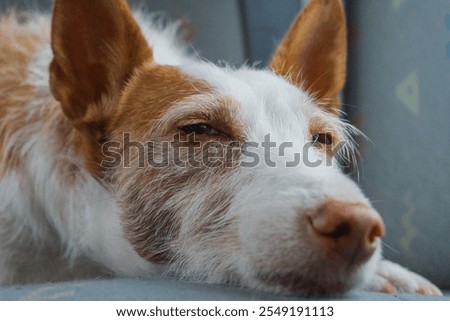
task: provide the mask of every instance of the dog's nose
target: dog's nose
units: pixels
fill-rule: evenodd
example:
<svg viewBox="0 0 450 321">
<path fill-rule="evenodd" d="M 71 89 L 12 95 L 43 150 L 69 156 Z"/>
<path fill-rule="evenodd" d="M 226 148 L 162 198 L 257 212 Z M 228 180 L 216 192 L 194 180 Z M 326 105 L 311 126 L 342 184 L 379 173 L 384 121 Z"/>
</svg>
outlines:
<svg viewBox="0 0 450 321">
<path fill-rule="evenodd" d="M 361 203 L 352 203 L 333 200 L 323 204 L 313 213 L 308 216 L 309 230 L 312 238 L 316 241 L 319 246 L 327 255 L 338 256 L 351 263 L 358 263 L 368 259 L 372 255 L 376 248 L 377 244 L 377 239 L 384 235 L 384 224 L 379 214 L 373 208 Z"/>
</svg>

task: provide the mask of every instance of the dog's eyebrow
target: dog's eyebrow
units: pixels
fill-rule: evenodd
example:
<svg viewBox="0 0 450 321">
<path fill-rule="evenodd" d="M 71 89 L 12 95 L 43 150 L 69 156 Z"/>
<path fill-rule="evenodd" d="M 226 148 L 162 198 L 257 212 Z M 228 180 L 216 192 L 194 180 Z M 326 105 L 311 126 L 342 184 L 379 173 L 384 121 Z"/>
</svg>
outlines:
<svg viewBox="0 0 450 321">
<path fill-rule="evenodd" d="M 158 126 L 168 128 L 176 126 L 185 125 L 201 122 L 207 123 L 227 134 L 232 138 L 238 140 L 243 140 L 247 135 L 247 130 L 245 125 L 239 112 L 239 103 L 230 97 L 222 95 L 208 94 L 200 94 L 192 96 L 185 100 L 177 103 L 160 118 L 158 122 Z"/>
<path fill-rule="evenodd" d="M 340 131 L 339 126 L 335 123 L 339 121 L 337 120 L 336 120 L 329 116 L 319 115 L 321 116 L 315 115 L 309 121 L 309 130 L 311 133 L 318 132 L 324 133 L 327 132 L 338 132 Z"/>
</svg>

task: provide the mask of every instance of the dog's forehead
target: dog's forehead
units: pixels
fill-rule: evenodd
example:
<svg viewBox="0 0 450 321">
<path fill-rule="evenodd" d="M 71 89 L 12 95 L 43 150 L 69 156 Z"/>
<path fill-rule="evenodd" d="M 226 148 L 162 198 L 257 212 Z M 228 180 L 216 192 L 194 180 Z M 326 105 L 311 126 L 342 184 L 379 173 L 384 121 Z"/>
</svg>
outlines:
<svg viewBox="0 0 450 321">
<path fill-rule="evenodd" d="M 263 135 L 273 132 L 284 133 L 292 135 L 294 131 L 298 130 L 299 134 L 304 133 L 310 118 L 319 110 L 307 93 L 290 83 L 285 79 L 268 70 L 258 70 L 247 67 L 236 69 L 219 67 L 209 64 L 200 65 L 185 66 L 181 69 L 192 78 L 201 80 L 206 82 L 217 92 L 230 98 L 237 103 L 242 120 L 252 129 Z"/>
</svg>

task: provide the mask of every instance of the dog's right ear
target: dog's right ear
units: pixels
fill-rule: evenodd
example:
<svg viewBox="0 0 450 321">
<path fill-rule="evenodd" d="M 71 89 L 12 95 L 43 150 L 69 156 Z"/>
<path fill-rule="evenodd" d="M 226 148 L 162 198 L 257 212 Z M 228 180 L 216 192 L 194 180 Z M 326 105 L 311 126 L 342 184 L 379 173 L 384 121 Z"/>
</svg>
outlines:
<svg viewBox="0 0 450 321">
<path fill-rule="evenodd" d="M 97 105 L 102 99 L 110 97 L 120 92 L 132 75 L 135 68 L 152 60 L 152 52 L 139 27 L 132 16 L 125 0 L 55 0 L 52 24 L 52 47 L 54 58 L 50 67 L 50 84 L 53 95 L 60 102 L 65 114 L 77 128 L 88 126 L 90 109 Z"/>
<path fill-rule="evenodd" d="M 346 24 L 342 0 L 311 0 L 297 17 L 277 49 L 270 64 L 270 68 L 307 92 L 312 94 L 314 98 L 324 103 L 330 112 L 337 113 L 339 106 L 339 94 L 344 85 L 346 73 L 347 45 L 346 32 Z"/>
</svg>

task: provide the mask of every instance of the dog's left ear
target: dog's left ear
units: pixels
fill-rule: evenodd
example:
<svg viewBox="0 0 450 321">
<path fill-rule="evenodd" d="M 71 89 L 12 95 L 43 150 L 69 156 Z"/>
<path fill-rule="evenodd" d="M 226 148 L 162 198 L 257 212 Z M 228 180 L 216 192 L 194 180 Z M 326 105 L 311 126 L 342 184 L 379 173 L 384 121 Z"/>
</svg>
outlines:
<svg viewBox="0 0 450 321">
<path fill-rule="evenodd" d="M 288 32 L 277 49 L 270 64 L 271 69 L 300 87 L 328 107 L 329 111 L 337 114 L 339 107 L 339 94 L 345 84 L 347 51 L 345 14 L 340 0 L 311 0 L 292 24 Z"/>
<path fill-rule="evenodd" d="M 60 103 L 65 114 L 76 128 L 82 129 L 94 127 L 90 124 L 104 116 L 108 111 L 99 106 L 102 99 L 118 96 L 136 69 L 145 63 L 153 60 L 152 52 L 139 27 L 128 8 L 126 0 L 56 0 L 54 5 L 52 25 L 52 47 L 54 58 L 50 67 L 50 82 L 52 93 Z"/>
</svg>

